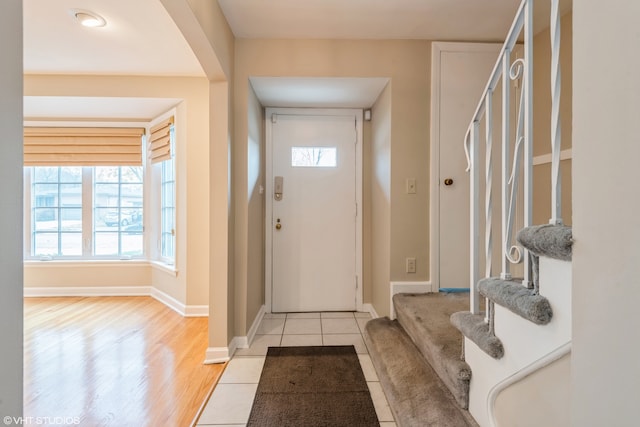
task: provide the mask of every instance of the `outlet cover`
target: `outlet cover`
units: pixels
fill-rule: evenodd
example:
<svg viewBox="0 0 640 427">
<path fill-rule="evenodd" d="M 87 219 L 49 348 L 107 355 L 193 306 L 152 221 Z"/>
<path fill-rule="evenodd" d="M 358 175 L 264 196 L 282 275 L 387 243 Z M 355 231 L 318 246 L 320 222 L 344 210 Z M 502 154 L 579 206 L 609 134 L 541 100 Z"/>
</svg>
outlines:
<svg viewBox="0 0 640 427">
<path fill-rule="evenodd" d="M 416 258 L 406 258 L 406 272 L 409 273 L 416 273 Z"/>
</svg>

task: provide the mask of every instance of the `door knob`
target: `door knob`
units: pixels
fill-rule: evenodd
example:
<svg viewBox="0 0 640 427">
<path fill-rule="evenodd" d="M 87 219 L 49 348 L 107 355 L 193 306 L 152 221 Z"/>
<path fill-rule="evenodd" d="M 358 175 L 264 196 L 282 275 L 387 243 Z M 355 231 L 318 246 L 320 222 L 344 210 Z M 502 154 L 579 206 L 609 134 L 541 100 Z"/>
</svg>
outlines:
<svg viewBox="0 0 640 427">
<path fill-rule="evenodd" d="M 277 222 L 275 226 L 276 229 L 279 230 L 282 228 L 282 223 L 281 225 L 280 220 L 278 217 Z"/>
<path fill-rule="evenodd" d="M 451 186 L 453 183 L 453 179 L 449 178 L 447 178 L 444 180 L 444 184 L 447 186 Z"/>
</svg>

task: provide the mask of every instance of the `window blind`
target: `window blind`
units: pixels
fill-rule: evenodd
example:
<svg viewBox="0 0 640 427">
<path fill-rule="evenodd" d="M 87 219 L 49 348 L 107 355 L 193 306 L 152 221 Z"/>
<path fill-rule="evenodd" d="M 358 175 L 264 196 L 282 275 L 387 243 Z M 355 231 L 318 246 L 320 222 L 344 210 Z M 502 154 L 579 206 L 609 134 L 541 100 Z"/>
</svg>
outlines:
<svg viewBox="0 0 640 427">
<path fill-rule="evenodd" d="M 157 163 L 171 158 L 171 135 L 170 137 L 171 127 L 175 121 L 173 116 L 162 122 L 157 124 L 150 129 L 149 148 L 148 150 L 151 163 Z"/>
<path fill-rule="evenodd" d="M 24 132 L 24 166 L 99 166 L 103 165 L 116 166 L 137 166 L 142 165 L 142 135 L 144 135 L 144 128 L 125 128 L 35 127 L 25 127 Z"/>
</svg>

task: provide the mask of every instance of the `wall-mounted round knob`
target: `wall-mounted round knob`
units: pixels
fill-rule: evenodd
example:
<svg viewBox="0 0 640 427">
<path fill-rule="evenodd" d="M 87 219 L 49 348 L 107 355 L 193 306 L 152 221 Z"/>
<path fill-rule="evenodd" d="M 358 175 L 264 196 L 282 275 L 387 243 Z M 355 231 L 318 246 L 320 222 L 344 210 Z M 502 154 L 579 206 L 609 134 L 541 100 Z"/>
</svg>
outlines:
<svg viewBox="0 0 640 427">
<path fill-rule="evenodd" d="M 454 182 L 453 179 L 449 178 L 447 178 L 444 180 L 444 184 L 447 186 L 451 186 L 453 183 Z"/>
</svg>

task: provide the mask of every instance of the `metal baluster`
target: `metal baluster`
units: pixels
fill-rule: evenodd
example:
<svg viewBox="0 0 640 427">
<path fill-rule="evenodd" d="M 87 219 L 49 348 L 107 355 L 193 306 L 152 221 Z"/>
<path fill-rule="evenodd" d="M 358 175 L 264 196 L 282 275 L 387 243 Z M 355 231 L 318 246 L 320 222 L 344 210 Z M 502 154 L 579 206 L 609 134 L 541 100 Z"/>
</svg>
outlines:
<svg viewBox="0 0 640 427">
<path fill-rule="evenodd" d="M 551 126 L 552 168 L 552 208 L 550 224 L 563 224 L 561 213 L 561 180 L 560 163 L 561 141 L 560 105 L 561 89 L 560 41 L 561 37 L 561 29 L 559 11 L 559 0 L 551 0 L 551 17 L 550 28 L 551 50 L 551 91 L 552 103 Z"/>
</svg>

